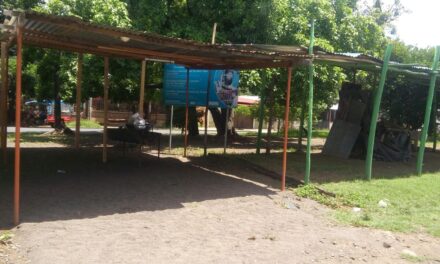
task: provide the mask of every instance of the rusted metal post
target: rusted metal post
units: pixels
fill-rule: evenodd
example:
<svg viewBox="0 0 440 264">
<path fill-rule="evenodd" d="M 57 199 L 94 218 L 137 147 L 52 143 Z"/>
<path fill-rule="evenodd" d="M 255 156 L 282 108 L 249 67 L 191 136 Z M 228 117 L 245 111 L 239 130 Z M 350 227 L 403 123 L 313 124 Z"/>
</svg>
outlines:
<svg viewBox="0 0 440 264">
<path fill-rule="evenodd" d="M 76 98 L 76 116 L 75 137 L 75 148 L 79 150 L 80 144 L 80 134 L 81 114 L 81 92 L 82 78 L 83 58 L 83 54 L 79 52 L 78 56 L 77 65 L 77 69 Z"/>
<path fill-rule="evenodd" d="M 145 86 L 146 68 L 146 60 L 144 60 L 142 61 L 141 70 L 141 79 L 140 88 L 139 107 L 139 114 L 143 119 L 144 117 L 144 104 L 145 90 Z"/>
<path fill-rule="evenodd" d="M 171 105 L 170 114 L 170 122 L 169 139 L 169 152 L 171 155 L 172 143 L 172 133 L 173 125 L 174 111 L 174 107 L 175 106 Z"/>
<path fill-rule="evenodd" d="M 209 70 L 208 75 L 207 92 L 206 99 L 206 103 L 204 117 L 204 123 L 205 121 L 204 128 L 204 156 L 207 156 L 208 135 L 208 121 L 209 103 L 210 92 L 211 74 L 211 70 Z"/>
<path fill-rule="evenodd" d="M 107 136 L 108 116 L 108 110 L 109 104 L 108 100 L 109 80 L 109 58 L 105 56 L 104 61 L 104 117 L 103 138 L 103 163 L 107 163 Z"/>
<path fill-rule="evenodd" d="M 185 125 L 184 144 L 184 157 L 187 157 L 187 153 L 188 137 L 188 128 L 189 110 L 189 68 L 187 68 L 186 85 L 186 100 L 185 119 Z"/>
<path fill-rule="evenodd" d="M 22 79 L 22 53 L 23 35 L 21 21 L 21 17 L 19 17 L 17 29 L 17 35 L 16 76 L 16 98 L 15 127 L 15 150 L 14 173 L 14 214 L 13 221 L 14 225 L 18 225 L 20 220 L 20 160 L 20 144 L 21 113 Z"/>
<path fill-rule="evenodd" d="M 2 84 L 0 92 L 0 116 L 1 124 L 0 122 L 1 134 L 1 140 L 0 144 L 2 151 L 3 160 L 3 164 L 6 165 L 7 149 L 7 107 L 8 85 L 8 46 L 6 42 L 1 42 L 1 76 Z"/>
<path fill-rule="evenodd" d="M 288 137 L 289 123 L 290 101 L 291 79 L 292 69 L 290 66 L 288 69 L 288 77 L 286 91 L 286 96 L 284 122 L 284 138 L 283 153 L 283 157 L 281 187 L 281 191 L 285 191 L 286 176 L 287 168 L 287 157 Z"/>
<path fill-rule="evenodd" d="M 231 108 L 228 106 L 227 105 L 226 114 L 225 126 L 224 135 L 224 147 L 223 154 L 226 154 L 227 142 L 229 127 L 230 112 Z"/>
<path fill-rule="evenodd" d="M 207 156 L 208 135 L 208 123 L 209 103 L 210 92 L 211 76 L 211 70 L 209 70 L 208 73 L 207 93 L 206 98 L 206 103 L 204 117 L 204 123 L 205 121 L 204 128 L 204 156 Z M 216 33 L 217 23 L 214 23 L 212 35 L 211 44 L 215 44 L 216 37 Z"/>
</svg>

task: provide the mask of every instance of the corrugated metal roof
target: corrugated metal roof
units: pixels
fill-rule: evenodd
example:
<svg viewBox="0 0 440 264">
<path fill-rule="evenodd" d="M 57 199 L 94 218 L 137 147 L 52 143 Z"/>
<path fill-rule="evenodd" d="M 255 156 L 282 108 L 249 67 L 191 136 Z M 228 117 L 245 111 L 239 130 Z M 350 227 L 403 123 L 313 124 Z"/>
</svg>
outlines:
<svg viewBox="0 0 440 264">
<path fill-rule="evenodd" d="M 153 33 L 143 32 L 102 25 L 92 24 L 76 17 L 66 16 L 58 16 L 27 11 L 23 12 L 13 11 L 4 13 L 10 17 L 5 20 L 1 31 L 0 40 L 12 42 L 15 35 L 15 27 L 19 17 L 23 17 L 23 36 L 24 44 L 70 51 L 95 54 L 105 56 L 130 58 L 142 60 L 147 59 L 170 61 L 193 68 L 233 68 L 237 69 L 272 68 L 306 65 L 313 61 L 319 63 L 370 71 L 379 71 L 383 63 L 380 59 L 360 53 L 332 53 L 315 46 L 313 56 L 309 56 L 307 48 L 299 46 L 288 46 L 253 44 L 212 44 L 164 36 Z M 430 78 L 431 69 L 421 66 L 390 63 L 389 68 L 391 72 L 412 75 L 419 78 Z"/>
</svg>

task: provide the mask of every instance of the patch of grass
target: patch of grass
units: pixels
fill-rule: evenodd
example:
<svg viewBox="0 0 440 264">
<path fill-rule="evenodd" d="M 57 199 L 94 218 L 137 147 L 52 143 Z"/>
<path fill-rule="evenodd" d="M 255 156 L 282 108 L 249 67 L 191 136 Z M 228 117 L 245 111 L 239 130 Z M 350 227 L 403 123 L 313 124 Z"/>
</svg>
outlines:
<svg viewBox="0 0 440 264">
<path fill-rule="evenodd" d="M 406 260 L 410 262 L 417 263 L 423 262 L 427 260 L 424 257 L 408 255 L 409 254 L 403 254 L 402 252 L 401 257 L 401 258 Z"/>
<path fill-rule="evenodd" d="M 329 131 L 328 129 L 325 129 L 321 130 L 313 130 L 312 133 L 312 137 L 315 138 L 327 138 Z M 290 129 L 288 133 L 289 137 L 299 137 L 299 130 L 297 129 Z M 243 135 L 245 136 L 252 136 L 256 137 L 257 136 L 257 132 L 248 132 Z M 303 138 L 306 138 L 307 136 L 306 132 L 304 130 L 303 134 Z M 274 137 L 278 135 L 279 136 L 283 134 L 277 134 L 277 132 L 273 132 Z M 266 136 L 266 134 L 264 131 L 261 135 Z"/>
<path fill-rule="evenodd" d="M 420 177 L 397 178 L 391 179 L 377 179 L 370 182 L 364 181 L 353 181 L 334 183 L 325 183 L 318 186 L 337 195 L 333 198 L 325 197 L 312 187 L 307 186 L 296 189 L 297 195 L 310 198 L 336 209 L 335 216 L 339 221 L 357 226 L 361 226 L 377 228 L 393 231 L 406 232 L 417 232 L 421 231 L 426 232 L 434 236 L 440 237 L 440 225 L 437 224 L 440 220 L 440 201 L 438 198 L 440 195 L 440 173 L 426 174 Z M 379 200 L 384 200 L 389 201 L 388 206 L 383 208 L 378 206 Z M 352 207 L 361 207 L 361 212 L 356 213 L 352 211 Z"/>
<path fill-rule="evenodd" d="M 64 134 L 56 135 L 49 135 L 44 133 L 38 132 L 28 132 L 24 133 L 21 133 L 21 138 L 20 142 L 25 143 L 54 143 L 68 146 L 74 144 L 74 136 L 70 135 L 62 135 Z M 100 143 L 102 139 L 102 135 L 98 134 L 81 134 L 81 144 L 86 145 L 94 145 Z M 11 143 L 15 141 L 15 133 L 8 133 L 7 140 Z"/>
<path fill-rule="evenodd" d="M 84 128 L 99 129 L 103 127 L 98 123 L 92 120 L 85 119 L 81 119 L 80 125 L 82 127 L 80 128 Z M 72 129 L 74 129 L 76 125 L 76 120 L 74 120 L 74 121 L 66 123 L 66 126 Z"/>
<path fill-rule="evenodd" d="M 1 234 L 0 235 L 0 243 L 4 244 L 8 244 L 12 238 L 13 236 L 13 234 L 9 232 L 6 231 Z"/>
</svg>

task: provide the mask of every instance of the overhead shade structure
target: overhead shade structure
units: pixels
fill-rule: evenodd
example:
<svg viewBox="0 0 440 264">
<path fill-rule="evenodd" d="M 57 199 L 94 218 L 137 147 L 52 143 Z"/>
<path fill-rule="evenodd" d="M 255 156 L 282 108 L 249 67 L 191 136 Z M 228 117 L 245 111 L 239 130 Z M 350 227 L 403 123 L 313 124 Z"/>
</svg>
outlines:
<svg viewBox="0 0 440 264">
<path fill-rule="evenodd" d="M 116 57 L 134 59 L 141 61 L 148 60 L 167 62 L 173 62 L 184 66 L 188 69 L 230 69 L 289 68 L 289 74 L 294 67 L 308 66 L 311 62 L 371 71 L 380 71 L 383 61 L 363 54 L 345 53 L 330 53 L 315 46 L 310 54 L 307 48 L 299 46 L 285 46 L 250 44 L 213 44 L 175 38 L 149 33 L 89 23 L 76 17 L 60 16 L 38 13 L 31 11 L 6 11 L 2 12 L 6 18 L 0 26 L 0 41 L 4 50 L 17 43 L 17 61 L 16 100 L 17 106 L 21 105 L 21 80 L 22 46 L 33 46 L 86 54 L 94 54 L 105 58 L 105 74 L 104 91 L 105 113 L 108 109 L 109 65 L 109 59 Z M 16 124 L 14 188 L 14 223 L 19 223 L 20 173 L 20 106 L 16 108 Z M 412 65 L 404 65 L 390 62 L 389 71 L 406 74 L 419 78 L 429 80 L 433 74 L 429 68 Z M 107 154 L 106 150 L 107 140 L 106 134 L 104 130 L 103 149 L 103 162 L 107 161 Z M 286 168 L 287 134 L 285 130 L 284 147 L 284 157 L 283 167 Z M 4 52 L 2 60 L 3 66 L 8 52 Z M 286 175 L 285 168 L 282 175 Z M 287 99 L 286 106 L 290 105 Z M 287 114 L 284 121 L 288 120 Z"/>
<path fill-rule="evenodd" d="M 280 49 L 274 49 L 269 46 L 249 45 L 220 45 L 204 43 L 194 41 L 168 37 L 155 34 L 88 23 L 76 17 L 60 16 L 38 13 L 31 11 L 22 12 L 14 11 L 7 11 L 3 14 L 12 17 L 3 23 L 3 32 L 0 39 L 8 40 L 12 43 L 15 37 L 15 23 L 18 16 L 23 16 L 23 42 L 28 45 L 74 52 L 95 54 L 103 56 L 129 58 L 142 60 L 147 59 L 170 61 L 192 68 L 212 68 L 221 69 L 225 68 L 244 69 L 275 67 L 287 67 L 296 64 L 302 64 L 308 57 L 307 50 L 301 47 L 288 47 Z"/>
</svg>

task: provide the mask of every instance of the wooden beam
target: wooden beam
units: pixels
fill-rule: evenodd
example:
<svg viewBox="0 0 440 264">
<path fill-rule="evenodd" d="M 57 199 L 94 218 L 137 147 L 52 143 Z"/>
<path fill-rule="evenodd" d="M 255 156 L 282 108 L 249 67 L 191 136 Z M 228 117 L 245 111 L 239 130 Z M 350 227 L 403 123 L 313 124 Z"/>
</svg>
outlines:
<svg viewBox="0 0 440 264">
<path fill-rule="evenodd" d="M 14 225 L 18 225 L 20 218 L 20 162 L 20 139 L 21 113 L 22 79 L 22 39 L 23 41 L 22 27 L 18 25 L 17 30 L 17 36 L 16 75 L 16 97 L 15 130 L 15 149 L 14 172 L 14 207 L 13 221 Z"/>
<path fill-rule="evenodd" d="M 146 61 L 144 60 L 142 60 L 141 67 L 141 77 L 140 88 L 139 107 L 138 111 L 142 118 L 144 118 L 144 105 L 145 87 L 146 68 Z"/>
<path fill-rule="evenodd" d="M 81 93 L 82 79 L 83 59 L 83 54 L 79 52 L 77 62 L 77 69 L 76 98 L 76 116 L 75 137 L 75 148 L 79 150 L 80 144 L 80 134 L 81 114 Z"/>
<path fill-rule="evenodd" d="M 107 135 L 108 115 L 108 111 L 109 103 L 108 99 L 109 81 L 109 58 L 105 56 L 104 61 L 104 118 L 103 139 L 103 163 L 107 163 Z"/>
<path fill-rule="evenodd" d="M 287 157 L 288 137 L 289 123 L 290 101 L 291 81 L 292 73 L 292 69 L 290 66 L 288 69 L 287 75 L 288 75 L 286 91 L 285 111 L 284 120 L 284 135 L 283 150 L 282 171 L 281 187 L 281 191 L 285 191 L 286 176 L 287 168 Z"/>
<path fill-rule="evenodd" d="M 186 99 L 185 118 L 185 125 L 184 144 L 184 157 L 187 157 L 188 135 L 188 130 L 189 112 L 189 87 L 190 79 L 189 81 L 190 73 L 189 68 L 186 68 Z"/>
<path fill-rule="evenodd" d="M 8 47 L 6 42 L 1 42 L 1 76 L 2 84 L 0 92 L 0 121 L 1 119 L 0 126 L 1 140 L 0 144 L 2 152 L 3 160 L 4 165 L 6 165 L 7 149 L 7 107 L 8 85 Z"/>
</svg>

